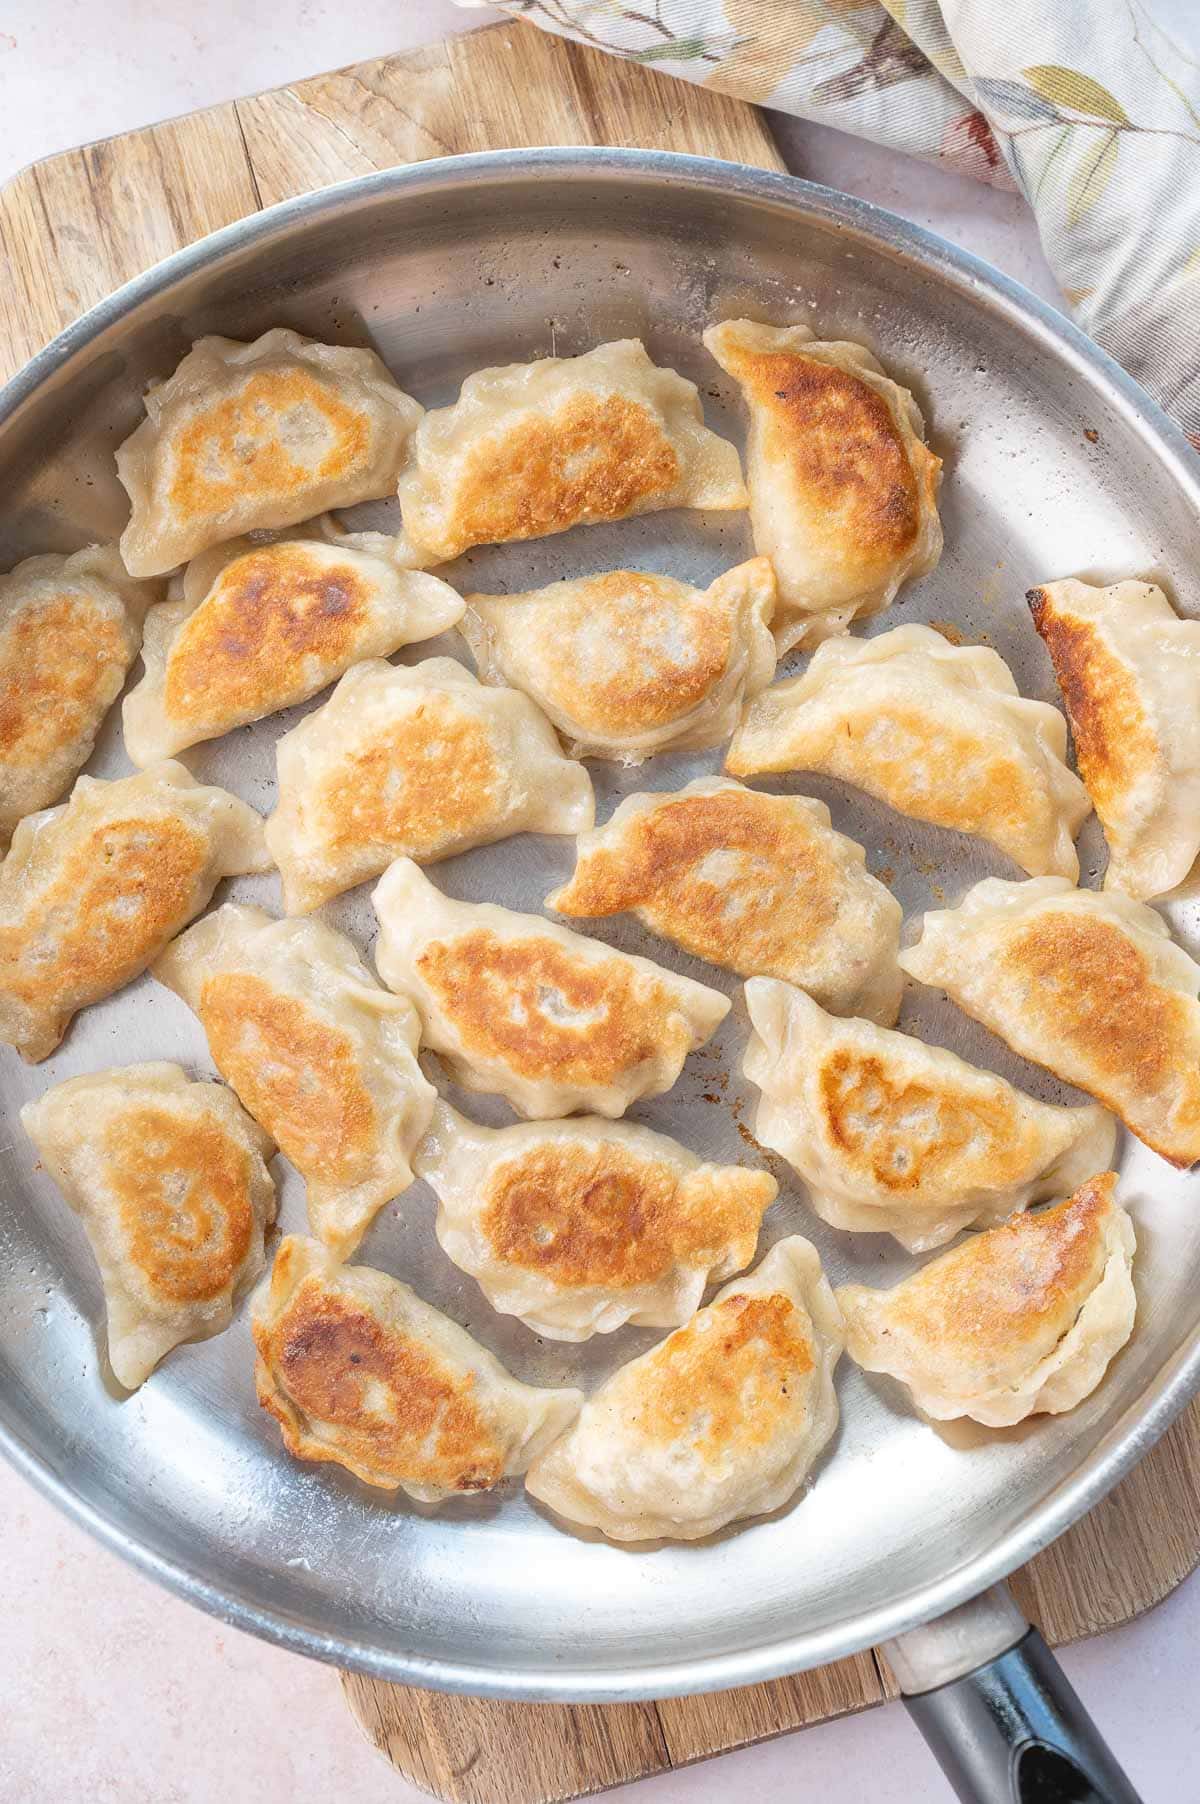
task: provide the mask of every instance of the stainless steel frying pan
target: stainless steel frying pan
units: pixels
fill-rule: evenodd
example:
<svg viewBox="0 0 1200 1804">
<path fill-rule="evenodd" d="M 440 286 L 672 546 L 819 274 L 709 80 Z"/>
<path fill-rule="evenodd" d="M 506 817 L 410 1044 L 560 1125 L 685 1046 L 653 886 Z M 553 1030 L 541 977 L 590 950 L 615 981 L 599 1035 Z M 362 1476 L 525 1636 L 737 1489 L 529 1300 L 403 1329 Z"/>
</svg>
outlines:
<svg viewBox="0 0 1200 1804">
<path fill-rule="evenodd" d="M 17 1106 L 53 1081 L 107 1064 L 164 1055 L 209 1070 L 201 1031 L 181 1003 L 146 979 L 79 1019 L 58 1056 L 34 1070 L 0 1060 L 0 1094 L 11 1128 L 0 1154 L 0 1426 L 9 1457 L 79 1520 L 164 1582 L 226 1619 L 304 1652 L 399 1681 L 505 1697 L 622 1700 L 743 1684 L 830 1660 L 890 1637 L 895 1665 L 963 1798 L 1052 1798 L 1042 1742 L 1074 1761 L 1105 1802 L 1134 1795 L 1064 1697 L 1063 1681 L 1002 1592 L 970 1603 L 1084 1512 L 1144 1452 L 1200 1384 L 1200 1188 L 1131 1141 L 1121 1150 L 1122 1192 L 1138 1220 L 1140 1325 L 1099 1390 L 1073 1413 L 997 1434 L 923 1425 L 895 1388 L 842 1366 L 842 1427 L 809 1492 L 789 1511 L 706 1544 L 629 1551 L 562 1530 L 519 1492 L 431 1511 L 389 1502 L 339 1474 L 291 1463 L 254 1401 L 246 1320 L 215 1341 L 178 1350 L 135 1398 L 121 1399 L 97 1352 L 101 1297 L 81 1233 L 14 1124 Z M 374 176 L 272 209 L 179 254 L 90 313 L 37 358 L 0 398 L 0 548 L 6 559 L 116 533 L 126 512 L 111 453 L 140 415 L 140 394 L 204 331 L 248 337 L 275 323 L 380 349 L 405 386 L 429 404 L 449 399 L 469 369 L 632 334 L 700 383 L 712 425 L 740 437 L 739 408 L 698 341 L 706 322 L 743 311 L 870 343 L 917 391 L 946 464 L 946 557 L 888 618 L 951 622 L 1008 658 L 1026 694 L 1058 699 L 1021 597 L 1031 582 L 1070 573 L 1155 575 L 1193 606 L 1200 467 L 1178 432 L 1126 376 L 1062 318 L 992 270 L 888 213 L 785 177 L 661 153 L 553 150 L 464 157 Z M 655 1337 L 629 1329 L 581 1348 L 545 1343 L 491 1311 L 435 1246 L 430 1196 L 418 1186 L 372 1230 L 363 1258 L 410 1278 L 531 1382 L 590 1384 Z M 705 580 L 747 552 L 744 517 L 664 516 L 471 555 L 449 577 L 482 589 L 520 586 L 623 563 Z M 913 914 L 989 873 L 1019 874 L 975 843 L 906 822 L 831 783 L 794 783 L 825 798 Z M 693 1059 L 677 1090 L 636 1112 L 711 1157 L 744 1158 L 743 1014 L 737 1006 L 717 1043 Z M 450 892 L 534 909 L 571 862 L 568 844 L 524 837 L 439 867 Z M 833 1279 L 892 1280 L 913 1265 L 882 1236 L 848 1236 L 823 1227 L 784 1171 L 768 1238 L 800 1229 L 817 1241 Z M 901 1023 L 1055 1099 L 1067 1094 L 929 992 L 913 991 Z M 195 771 L 269 807 L 275 738 L 296 716 L 241 731 L 189 757 Z M 632 775 L 595 765 L 603 815 L 632 787 L 672 788 L 717 761 L 662 757 Z M 624 921 L 602 936 L 689 969 L 689 962 Z M 332 912 L 365 946 L 373 930 L 368 904 L 356 894 Z M 127 768 L 114 720 L 90 768 L 107 775 Z M 1167 912 L 1194 951 L 1200 912 L 1186 904 Z M 285 1227 L 302 1224 L 302 1201 L 292 1175 L 283 1184 Z M 1084 881 L 1095 881 L 1102 846 L 1084 838 Z M 273 879 L 236 887 L 273 902 Z M 471 1097 L 466 1112 L 498 1121 L 501 1112 Z"/>
</svg>

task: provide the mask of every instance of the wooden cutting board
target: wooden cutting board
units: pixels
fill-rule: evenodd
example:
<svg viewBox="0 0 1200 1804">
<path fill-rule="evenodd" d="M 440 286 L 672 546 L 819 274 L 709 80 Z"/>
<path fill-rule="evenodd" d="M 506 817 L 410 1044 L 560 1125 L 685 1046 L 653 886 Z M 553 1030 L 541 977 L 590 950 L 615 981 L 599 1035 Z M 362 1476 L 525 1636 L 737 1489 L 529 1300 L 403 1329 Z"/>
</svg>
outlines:
<svg viewBox="0 0 1200 1804">
<path fill-rule="evenodd" d="M 200 236 L 274 202 L 347 177 L 454 152 L 545 144 L 631 145 L 698 152 L 774 169 L 784 165 L 757 109 L 518 25 L 498 25 L 397 57 L 367 63 L 53 157 L 23 172 L 0 191 L 0 242 L 8 268 L 0 289 L 0 375 L 6 378 L 60 329 L 121 283 Z M 343 1674 L 347 1702 L 367 1736 L 404 1776 L 452 1804 L 529 1804 L 597 1791 L 882 1702 L 896 1692 L 883 1660 L 867 1652 L 816 1672 L 708 1697 L 640 1704 L 581 1707 L 500 1703 L 434 1694 Z M 1073 1530 L 1031 1562 L 1013 1581 L 1021 1603 L 1055 1645 L 1118 1625 L 1164 1598 L 1200 1562 L 1200 1404 L 1189 1411 L 1125 1482 Z"/>
</svg>

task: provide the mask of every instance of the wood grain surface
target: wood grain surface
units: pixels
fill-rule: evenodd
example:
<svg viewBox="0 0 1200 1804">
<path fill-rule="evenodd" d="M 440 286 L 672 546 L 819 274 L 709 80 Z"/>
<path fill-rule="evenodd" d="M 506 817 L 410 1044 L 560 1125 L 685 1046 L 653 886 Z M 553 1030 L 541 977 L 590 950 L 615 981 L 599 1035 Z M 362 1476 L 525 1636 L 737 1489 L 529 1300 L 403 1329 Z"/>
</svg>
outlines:
<svg viewBox="0 0 1200 1804">
<path fill-rule="evenodd" d="M 645 146 L 697 152 L 774 169 L 784 167 L 761 113 L 746 104 L 606 57 L 522 25 L 498 25 L 417 50 L 318 77 L 46 159 L 23 171 L 0 191 L 0 245 L 8 278 L 0 284 L 0 378 L 6 378 L 80 313 L 170 253 L 260 208 L 338 181 L 408 162 L 490 148 L 590 144 Z"/>
<path fill-rule="evenodd" d="M 517 25 L 499 24 L 417 51 L 329 74 L 51 158 L 26 170 L 0 191 L 0 243 L 7 271 L 0 288 L 0 374 L 5 378 L 81 312 L 170 252 L 257 209 L 329 183 L 407 162 L 478 149 L 546 144 L 634 145 L 694 151 L 769 168 L 783 167 L 763 117 L 750 106 Z M 873 1705 L 895 1694 L 894 1682 L 879 1657 L 866 1653 L 820 1670 L 732 1692 L 655 1703 L 587 1707 L 497 1703 L 396 1687 L 350 1674 L 342 1675 L 349 1706 L 370 1740 L 413 1782 L 453 1804 L 528 1804 L 583 1795 Z M 1021 1604 L 1058 1644 L 1119 1624 L 1163 1599 L 1200 1561 L 1200 1410 L 1190 1410 L 1115 1493 L 1013 1580 Z"/>
</svg>

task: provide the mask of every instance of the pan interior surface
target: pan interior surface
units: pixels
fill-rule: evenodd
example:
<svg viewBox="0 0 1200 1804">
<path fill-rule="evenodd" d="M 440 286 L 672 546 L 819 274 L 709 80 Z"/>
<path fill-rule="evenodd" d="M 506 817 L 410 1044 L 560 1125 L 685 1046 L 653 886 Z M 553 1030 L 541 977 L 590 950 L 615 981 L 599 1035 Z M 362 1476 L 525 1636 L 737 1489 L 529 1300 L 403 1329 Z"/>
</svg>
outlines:
<svg viewBox="0 0 1200 1804">
<path fill-rule="evenodd" d="M 134 1060 L 168 1058 L 210 1074 L 203 1032 L 182 1002 L 147 978 L 79 1017 L 57 1055 L 33 1069 L 4 1054 L 0 1075 L 8 1131 L 0 1155 L 0 1426 L 23 1467 L 112 1542 L 207 1607 L 304 1650 L 395 1679 L 509 1695 L 619 1698 L 742 1683 L 844 1654 L 950 1604 L 1012 1567 L 1068 1523 L 1160 1430 L 1194 1385 L 1200 1321 L 1200 1186 L 1124 1136 L 1120 1191 L 1138 1226 L 1138 1329 L 1100 1388 L 1073 1413 L 1000 1432 L 922 1423 L 892 1386 L 840 1365 L 841 1428 L 805 1496 L 775 1517 L 695 1545 L 624 1549 L 558 1527 L 514 1486 L 431 1511 L 288 1458 L 255 1400 L 246 1309 L 222 1337 L 177 1351 L 127 1400 L 105 1371 L 101 1290 L 83 1236 L 15 1121 L 20 1104 L 68 1076 Z M 142 393 L 205 331 L 246 339 L 273 325 L 379 350 L 403 387 L 429 406 L 448 402 L 470 370 L 632 336 L 699 384 L 709 424 L 741 443 L 744 425 L 732 386 L 701 348 L 703 326 L 742 313 L 868 344 L 919 399 L 945 469 L 943 562 L 865 632 L 923 619 L 995 647 L 1027 696 L 1059 701 L 1023 598 L 1032 583 L 1073 574 L 1158 580 L 1193 614 L 1199 488 L 1182 442 L 1107 362 L 1040 304 L 892 217 L 782 178 L 651 153 L 546 153 L 460 159 L 355 183 L 232 229 L 109 303 L 12 390 L 0 435 L 4 569 L 21 556 L 117 535 L 126 513 L 111 454 L 140 418 Z M 630 1328 L 576 1347 L 542 1340 L 490 1308 L 436 1246 L 431 1195 L 420 1183 L 380 1216 L 356 1257 L 407 1279 L 529 1382 L 589 1387 L 659 1336 Z M 442 572 L 460 588 L 500 592 L 621 565 L 706 582 L 751 552 L 746 516 L 673 513 L 470 554 Z M 911 915 L 951 903 L 980 876 L 1021 874 L 982 844 L 904 820 L 836 783 L 800 777 L 763 785 L 822 797 Z M 748 1024 L 740 1002 L 673 1091 L 630 1112 L 711 1159 L 760 1161 L 749 1135 L 754 1095 L 739 1071 Z M 535 911 L 572 866 L 570 841 L 523 837 L 446 862 L 432 876 L 453 895 Z M 883 1235 L 843 1235 L 818 1221 L 785 1166 L 769 1161 L 782 1186 L 762 1243 L 799 1231 L 817 1243 L 832 1281 L 892 1282 L 916 1264 Z M 910 987 L 900 1025 L 1057 1101 L 1076 1099 L 931 992 Z M 270 810 L 276 738 L 309 710 L 300 708 L 183 755 L 194 773 Z M 671 789 L 720 765 L 714 754 L 657 757 L 635 771 L 593 763 L 601 819 L 633 789 Z M 588 930 L 739 996 L 740 986 L 620 917 Z M 369 951 L 374 924 L 365 888 L 325 911 Z M 87 769 L 105 777 L 128 771 L 116 710 Z M 1200 948 L 1200 906 L 1185 900 L 1164 910 L 1188 951 Z M 290 1171 L 281 1187 L 281 1228 L 304 1231 L 303 1189 Z M 495 1124 L 509 1118 L 501 1103 L 443 1088 L 464 1113 Z M 1080 844 L 1084 884 L 1098 882 L 1104 849 L 1093 819 Z M 220 893 L 279 907 L 275 878 L 242 880 Z M 394 521 L 392 503 L 348 513 L 355 526 Z M 408 648 L 402 661 L 461 648 L 453 638 Z"/>
</svg>

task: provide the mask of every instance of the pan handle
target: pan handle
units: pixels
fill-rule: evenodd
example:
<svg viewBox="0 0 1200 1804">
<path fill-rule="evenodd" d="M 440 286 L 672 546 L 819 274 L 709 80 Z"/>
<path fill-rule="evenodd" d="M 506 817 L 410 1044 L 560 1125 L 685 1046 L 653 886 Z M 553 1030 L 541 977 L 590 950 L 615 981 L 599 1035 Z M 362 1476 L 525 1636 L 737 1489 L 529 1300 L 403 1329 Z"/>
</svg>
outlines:
<svg viewBox="0 0 1200 1804">
<path fill-rule="evenodd" d="M 969 1603 L 884 1645 L 908 1710 L 963 1804 L 1142 1804 L 1127 1777 L 1113 1757 L 1039 1632 L 1028 1624 L 1005 1586 L 998 1586 Z"/>
</svg>

